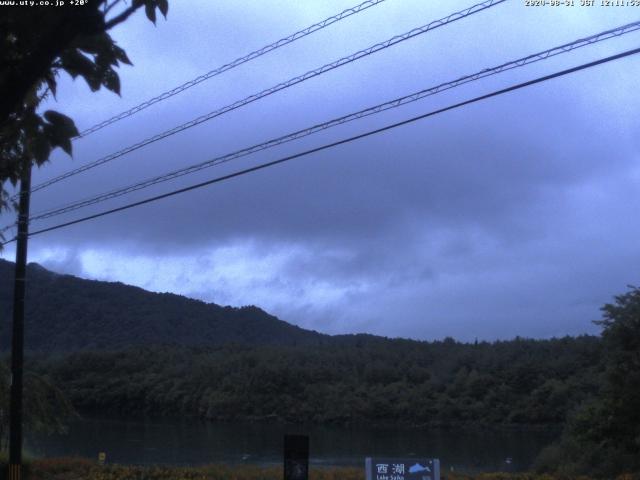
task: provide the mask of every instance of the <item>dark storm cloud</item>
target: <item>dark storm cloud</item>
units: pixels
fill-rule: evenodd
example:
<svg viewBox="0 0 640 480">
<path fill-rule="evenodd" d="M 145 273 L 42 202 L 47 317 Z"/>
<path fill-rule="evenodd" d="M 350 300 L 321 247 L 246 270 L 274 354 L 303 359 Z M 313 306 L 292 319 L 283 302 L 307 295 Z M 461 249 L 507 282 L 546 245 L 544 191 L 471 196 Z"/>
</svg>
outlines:
<svg viewBox="0 0 640 480">
<path fill-rule="evenodd" d="M 257 304 L 297 324 L 329 332 L 365 331 L 422 338 L 453 336 L 466 339 L 525 335 L 544 336 L 595 331 L 588 321 L 598 316 L 598 306 L 633 281 L 638 229 L 631 220 L 638 204 L 638 100 L 632 85 L 640 70 L 632 58 L 447 113 L 399 129 L 201 190 L 32 239 L 31 256 L 58 270 L 137 284 L 155 290 L 170 290 L 221 303 Z M 515 1 L 328 74 L 139 151 L 34 196 L 34 212 L 212 157 L 493 65 L 625 23 L 623 13 L 529 11 Z M 59 100 L 85 126 L 259 46 L 348 6 L 353 2 L 297 5 L 278 3 L 290 24 L 262 1 L 242 10 L 237 6 L 203 3 L 175 6 L 168 22 L 155 29 L 139 18 L 117 33 L 137 67 L 123 71 L 124 98 L 87 94 L 84 86 L 67 82 Z M 77 143 L 73 162 L 59 154 L 38 176 L 39 181 L 175 125 L 468 4 L 395 3 L 390 1 L 352 20 L 196 88 Z M 107 205 L 114 206 L 371 129 L 540 75 L 622 50 L 637 41 L 637 35 L 457 89 L 393 112 L 352 124 L 219 168 L 210 169 Z"/>
</svg>

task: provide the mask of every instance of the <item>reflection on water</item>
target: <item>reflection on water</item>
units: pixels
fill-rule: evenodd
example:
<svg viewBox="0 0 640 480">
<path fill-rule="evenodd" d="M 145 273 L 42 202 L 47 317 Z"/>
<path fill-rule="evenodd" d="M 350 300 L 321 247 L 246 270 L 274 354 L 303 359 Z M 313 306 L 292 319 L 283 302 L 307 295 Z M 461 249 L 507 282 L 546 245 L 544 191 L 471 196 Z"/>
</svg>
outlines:
<svg viewBox="0 0 640 480">
<path fill-rule="evenodd" d="M 68 434 L 48 436 L 34 433 L 27 434 L 26 447 L 34 456 L 80 456 L 97 459 L 98 452 L 106 451 L 108 463 L 144 464 L 198 465 L 214 463 L 282 464 L 283 434 L 290 433 L 310 435 L 310 463 L 317 466 L 326 465 L 363 466 L 365 456 L 431 457 L 440 458 L 443 468 L 465 471 L 515 471 L 527 469 L 540 450 L 555 438 L 555 432 L 532 430 L 506 431 L 488 431 L 479 429 L 417 430 L 394 428 L 377 429 L 362 427 L 294 427 L 282 425 L 256 423 L 252 424 L 238 423 L 218 424 L 171 420 L 124 420 L 84 419 L 71 425 Z"/>
</svg>

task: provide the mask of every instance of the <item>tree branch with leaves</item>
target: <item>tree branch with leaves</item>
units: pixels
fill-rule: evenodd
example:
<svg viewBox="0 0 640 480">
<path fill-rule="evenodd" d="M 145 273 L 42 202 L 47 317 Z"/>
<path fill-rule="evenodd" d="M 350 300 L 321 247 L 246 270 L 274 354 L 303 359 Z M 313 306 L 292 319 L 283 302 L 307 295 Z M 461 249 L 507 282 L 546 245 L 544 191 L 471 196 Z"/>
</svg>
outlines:
<svg viewBox="0 0 640 480">
<path fill-rule="evenodd" d="M 120 95 L 120 81 L 116 69 L 122 64 L 132 64 L 125 52 L 109 35 L 109 30 L 124 22 L 139 9 L 144 8 L 147 18 L 155 23 L 158 11 L 166 18 L 168 7 L 168 0 L 133 0 L 130 4 L 122 0 L 87 1 L 84 5 L 71 8 L 25 7 L 3 7 L 0 19 L 0 120 L 0 210 L 14 207 L 4 188 L 7 181 L 15 186 L 25 165 L 31 163 L 39 166 L 47 161 L 52 150 L 58 147 L 72 155 L 72 138 L 80 135 L 73 120 L 62 113 L 52 110 L 41 112 L 40 107 L 45 98 L 56 95 L 58 77 L 63 72 L 74 78 L 82 77 L 93 92 L 104 88 Z"/>
</svg>

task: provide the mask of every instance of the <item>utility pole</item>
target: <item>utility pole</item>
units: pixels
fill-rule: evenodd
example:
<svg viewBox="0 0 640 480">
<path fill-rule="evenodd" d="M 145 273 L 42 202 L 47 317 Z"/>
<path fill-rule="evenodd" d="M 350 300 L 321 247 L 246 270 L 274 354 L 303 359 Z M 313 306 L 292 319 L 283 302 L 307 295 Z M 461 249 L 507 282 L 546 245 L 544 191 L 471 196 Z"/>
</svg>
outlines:
<svg viewBox="0 0 640 480">
<path fill-rule="evenodd" d="M 9 480 L 22 480 L 23 410 L 23 371 L 24 349 L 24 320 L 28 231 L 31 181 L 31 158 L 28 158 L 21 174 L 17 233 L 13 310 L 11 369 L 10 413 L 9 446 Z"/>
</svg>

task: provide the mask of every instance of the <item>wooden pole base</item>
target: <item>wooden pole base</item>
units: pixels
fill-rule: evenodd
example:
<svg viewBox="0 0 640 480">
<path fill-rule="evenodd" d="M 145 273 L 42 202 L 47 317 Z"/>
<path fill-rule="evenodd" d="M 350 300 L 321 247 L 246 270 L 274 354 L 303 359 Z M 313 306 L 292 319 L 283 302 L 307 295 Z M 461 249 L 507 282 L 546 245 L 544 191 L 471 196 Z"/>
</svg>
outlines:
<svg viewBox="0 0 640 480">
<path fill-rule="evenodd" d="M 22 465 L 20 464 L 10 464 L 9 467 L 9 471 L 8 480 L 22 480 Z"/>
</svg>

